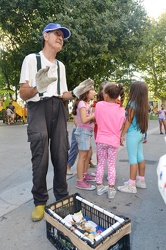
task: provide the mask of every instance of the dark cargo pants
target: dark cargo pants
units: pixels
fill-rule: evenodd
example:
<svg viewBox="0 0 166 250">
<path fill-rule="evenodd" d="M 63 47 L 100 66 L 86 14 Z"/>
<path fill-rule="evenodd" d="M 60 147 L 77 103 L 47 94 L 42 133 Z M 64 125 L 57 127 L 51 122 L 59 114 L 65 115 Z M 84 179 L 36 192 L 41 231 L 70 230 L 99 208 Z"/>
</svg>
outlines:
<svg viewBox="0 0 166 250">
<path fill-rule="evenodd" d="M 49 146 L 50 148 L 51 159 L 53 166 L 54 170 L 53 185 L 53 190 L 56 200 L 58 200 L 68 195 L 66 177 L 67 164 L 68 154 L 68 146 L 67 119 L 67 111 L 63 103 L 62 99 L 55 97 L 45 98 L 37 102 L 28 102 L 28 126 L 27 128 L 28 140 L 30 143 L 30 147 L 32 155 L 32 163 L 33 183 L 32 192 L 34 200 L 34 204 L 37 205 L 46 204 L 48 197 L 46 178 L 47 173 L 48 169 L 49 157 Z"/>
</svg>

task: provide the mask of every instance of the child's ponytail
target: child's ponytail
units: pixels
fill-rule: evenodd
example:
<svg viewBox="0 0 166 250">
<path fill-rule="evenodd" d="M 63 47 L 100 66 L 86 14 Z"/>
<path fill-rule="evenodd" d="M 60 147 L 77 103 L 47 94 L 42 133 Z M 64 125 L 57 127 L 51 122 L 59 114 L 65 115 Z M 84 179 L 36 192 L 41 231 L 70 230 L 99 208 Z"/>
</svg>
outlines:
<svg viewBox="0 0 166 250">
<path fill-rule="evenodd" d="M 121 99 L 120 100 L 120 105 L 122 108 L 125 97 L 125 94 L 124 89 L 122 84 L 118 84 L 119 86 L 118 85 L 119 89 L 119 95 Z"/>
<path fill-rule="evenodd" d="M 77 115 L 77 112 L 76 112 L 79 101 L 78 97 L 75 102 L 73 104 L 72 114 L 75 116 Z"/>
</svg>

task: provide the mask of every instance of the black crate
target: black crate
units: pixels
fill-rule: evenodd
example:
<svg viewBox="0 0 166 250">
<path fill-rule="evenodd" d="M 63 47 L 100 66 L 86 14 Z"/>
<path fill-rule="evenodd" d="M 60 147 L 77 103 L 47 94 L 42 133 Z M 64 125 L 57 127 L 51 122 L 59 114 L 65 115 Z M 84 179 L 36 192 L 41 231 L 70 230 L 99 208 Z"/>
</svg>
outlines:
<svg viewBox="0 0 166 250">
<path fill-rule="evenodd" d="M 47 233 L 47 237 L 54 246 L 59 250 L 77 250 L 92 249 L 99 250 L 97 249 L 106 250 L 130 250 L 130 240 L 131 224 L 130 219 L 116 216 L 107 211 L 89 202 L 84 199 L 77 193 L 76 193 L 62 200 L 58 201 L 53 204 L 46 206 L 45 211 L 46 225 Z M 81 210 L 83 215 L 87 217 L 94 222 L 105 229 L 108 233 L 101 238 L 93 242 L 93 243 L 81 236 L 76 234 L 75 230 L 73 230 L 73 225 L 70 229 L 64 224 L 63 219 L 65 217 L 69 214 L 73 214 L 78 212 Z M 109 229 L 111 231 L 109 234 Z"/>
<path fill-rule="evenodd" d="M 118 242 L 108 248 L 108 250 L 130 250 L 130 234 L 128 234 L 124 236 L 119 240 L 118 241 Z"/>
</svg>

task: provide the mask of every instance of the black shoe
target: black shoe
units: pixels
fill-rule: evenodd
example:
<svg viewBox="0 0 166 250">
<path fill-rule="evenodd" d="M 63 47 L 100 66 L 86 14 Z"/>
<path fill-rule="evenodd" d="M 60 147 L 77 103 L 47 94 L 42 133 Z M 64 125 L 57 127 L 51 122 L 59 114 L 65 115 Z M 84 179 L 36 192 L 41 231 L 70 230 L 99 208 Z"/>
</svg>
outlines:
<svg viewBox="0 0 166 250">
<path fill-rule="evenodd" d="M 163 132 L 160 132 L 160 134 L 163 134 Z"/>
</svg>

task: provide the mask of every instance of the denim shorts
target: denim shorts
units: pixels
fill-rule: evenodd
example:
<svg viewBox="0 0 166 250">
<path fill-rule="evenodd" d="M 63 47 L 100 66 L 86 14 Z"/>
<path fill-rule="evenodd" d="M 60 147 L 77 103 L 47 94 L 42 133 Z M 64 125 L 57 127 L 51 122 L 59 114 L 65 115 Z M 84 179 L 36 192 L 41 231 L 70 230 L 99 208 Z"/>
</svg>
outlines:
<svg viewBox="0 0 166 250">
<path fill-rule="evenodd" d="M 91 146 L 91 141 L 93 130 L 89 130 L 85 128 L 76 128 L 76 130 L 74 134 L 75 134 L 75 136 L 78 146 L 78 150 L 89 150 Z"/>
<path fill-rule="evenodd" d="M 164 121 L 166 119 L 164 118 L 158 118 L 158 120 L 160 120 Z"/>
</svg>

